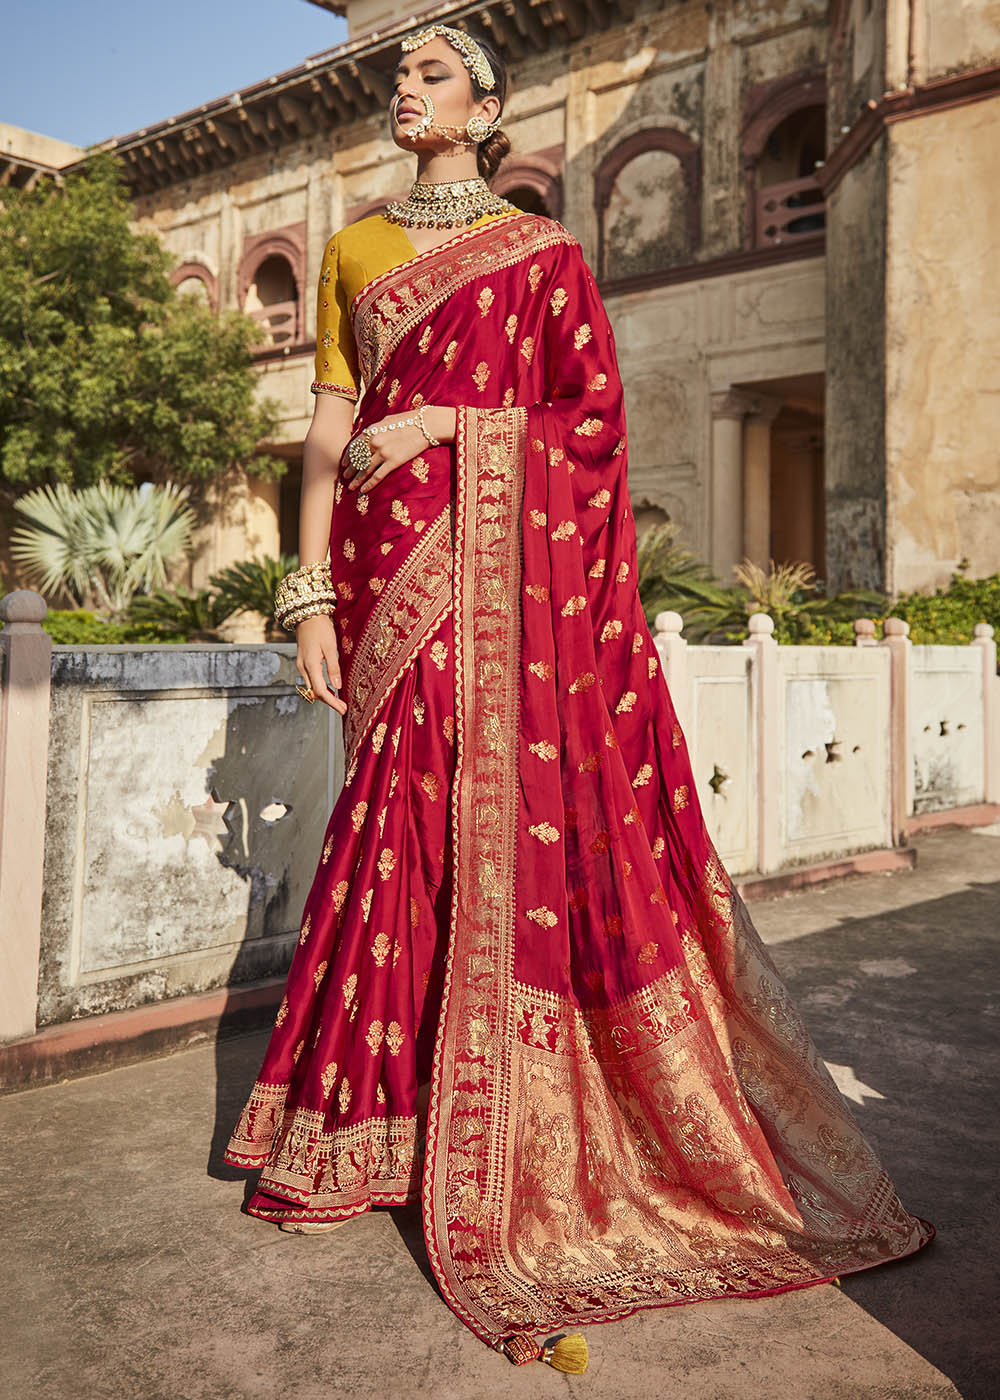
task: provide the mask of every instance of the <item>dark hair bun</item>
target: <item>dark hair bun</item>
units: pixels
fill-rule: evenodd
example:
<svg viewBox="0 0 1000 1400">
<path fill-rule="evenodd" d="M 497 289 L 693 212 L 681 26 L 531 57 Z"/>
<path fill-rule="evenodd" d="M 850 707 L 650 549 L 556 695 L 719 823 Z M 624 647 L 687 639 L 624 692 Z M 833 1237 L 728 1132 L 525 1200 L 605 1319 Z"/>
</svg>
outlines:
<svg viewBox="0 0 1000 1400">
<path fill-rule="evenodd" d="M 511 151 L 511 145 L 507 136 L 502 129 L 498 129 L 477 146 L 477 161 L 479 172 L 488 182 L 495 174 L 503 159 Z"/>
</svg>

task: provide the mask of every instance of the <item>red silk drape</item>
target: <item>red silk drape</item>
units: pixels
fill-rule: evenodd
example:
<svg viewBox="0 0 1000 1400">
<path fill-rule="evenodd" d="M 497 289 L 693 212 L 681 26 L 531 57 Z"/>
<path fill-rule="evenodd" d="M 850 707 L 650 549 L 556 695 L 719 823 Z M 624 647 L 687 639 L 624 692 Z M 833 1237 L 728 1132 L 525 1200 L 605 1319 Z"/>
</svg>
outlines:
<svg viewBox="0 0 1000 1400">
<path fill-rule="evenodd" d="M 361 424 L 428 402 L 458 407 L 457 444 L 426 451 L 363 498 L 339 488 L 330 542 L 347 697 L 347 780 L 332 817 L 283 1004 L 259 1080 L 230 1144 L 230 1161 L 265 1167 L 251 1210 L 268 1218 L 330 1219 L 414 1197 L 420 1184 L 414 1086 L 432 1076 L 421 1193 L 429 1258 L 448 1303 L 484 1341 L 621 1316 L 639 1307 L 782 1291 L 901 1256 L 928 1242 L 934 1228 L 907 1213 L 833 1083 L 711 844 L 699 807 L 688 756 L 638 598 L 623 396 L 611 328 L 578 244 L 554 221 L 520 214 L 462 235 L 371 282 L 351 307 L 366 382 Z"/>
</svg>

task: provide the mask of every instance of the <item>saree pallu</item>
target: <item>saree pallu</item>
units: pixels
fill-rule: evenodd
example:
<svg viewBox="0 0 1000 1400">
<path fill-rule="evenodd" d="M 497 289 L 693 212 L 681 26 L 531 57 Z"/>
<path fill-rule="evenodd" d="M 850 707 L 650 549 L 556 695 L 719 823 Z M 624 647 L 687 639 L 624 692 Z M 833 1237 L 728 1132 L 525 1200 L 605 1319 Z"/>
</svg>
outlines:
<svg viewBox="0 0 1000 1400">
<path fill-rule="evenodd" d="M 784 1292 L 903 1256 L 929 1242 L 935 1227 L 907 1213 L 825 1067 L 706 832 L 687 751 L 638 597 L 623 398 L 612 331 L 579 245 L 558 223 L 526 213 L 467 232 L 375 279 L 356 296 L 351 313 L 366 384 L 358 426 L 425 403 L 457 406 L 457 442 L 429 449 L 363 496 L 338 485 L 330 542 L 346 700 L 346 770 L 263 1069 L 229 1146 L 230 1162 L 264 1167 L 250 1211 L 270 1219 L 331 1220 L 421 1196 L 426 1246 L 442 1295 L 484 1342 L 622 1317 L 638 1308 Z M 423 1164 L 417 1136 L 416 1085 L 431 1079 Z"/>
</svg>

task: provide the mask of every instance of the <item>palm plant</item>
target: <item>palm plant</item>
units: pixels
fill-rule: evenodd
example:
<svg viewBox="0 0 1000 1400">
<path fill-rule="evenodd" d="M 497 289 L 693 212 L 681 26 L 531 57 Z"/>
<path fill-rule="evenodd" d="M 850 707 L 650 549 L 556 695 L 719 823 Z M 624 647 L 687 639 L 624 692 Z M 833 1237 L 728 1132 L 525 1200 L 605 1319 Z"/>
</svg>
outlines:
<svg viewBox="0 0 1000 1400">
<path fill-rule="evenodd" d="M 677 611 L 683 617 L 685 635 L 695 643 L 746 620 L 743 595 L 739 589 L 725 587 L 714 577 L 710 568 L 678 542 L 678 526 L 670 521 L 646 530 L 637 540 L 637 578 L 639 594 L 648 623 L 653 623 L 657 614 L 665 610 Z"/>
<path fill-rule="evenodd" d="M 246 610 L 262 614 L 267 621 L 268 637 L 279 636 L 287 640 L 286 634 L 273 622 L 274 595 L 278 584 L 285 575 L 298 567 L 298 555 L 281 555 L 276 558 L 270 557 L 247 560 L 229 567 L 212 576 L 210 582 L 218 591 L 219 600 L 228 608 L 228 614 Z"/>
<path fill-rule="evenodd" d="M 127 612 L 128 621 L 133 624 L 155 627 L 166 636 L 185 637 L 194 641 L 216 641 L 216 629 L 233 612 L 218 595 L 205 588 L 193 593 L 181 588 L 173 591 L 159 590 L 152 594 L 133 596 Z"/>
<path fill-rule="evenodd" d="M 195 512 L 186 504 L 190 488 L 169 483 L 134 487 L 103 481 L 75 491 L 63 482 L 29 491 L 15 503 L 15 509 L 31 523 L 14 531 L 10 550 L 29 577 L 45 591 L 68 593 L 77 604 L 111 616 L 122 613 L 135 593 L 160 587 L 167 582 L 167 566 L 187 550 L 195 523 Z"/>
</svg>

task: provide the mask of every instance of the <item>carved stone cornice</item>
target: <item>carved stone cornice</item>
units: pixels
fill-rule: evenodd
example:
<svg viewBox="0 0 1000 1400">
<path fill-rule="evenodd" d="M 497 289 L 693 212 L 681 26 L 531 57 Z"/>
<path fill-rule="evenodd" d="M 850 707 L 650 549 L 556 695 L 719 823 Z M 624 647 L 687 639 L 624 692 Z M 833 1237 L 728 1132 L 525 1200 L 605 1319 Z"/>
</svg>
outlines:
<svg viewBox="0 0 1000 1400">
<path fill-rule="evenodd" d="M 392 74 L 399 56 L 399 38 L 413 27 L 413 18 L 409 16 L 391 26 L 346 42 L 297 66 L 228 96 L 102 145 L 120 156 L 133 195 L 150 193 L 233 164 L 386 111 L 392 90 Z M 491 35 L 502 56 L 511 64 L 545 52 L 558 51 L 592 34 L 633 18 L 640 0 L 480 0 L 456 5 L 453 1 L 420 12 L 421 22 L 446 21 L 458 28 L 477 27 Z M 324 6 L 337 12 L 337 3 Z"/>
</svg>

